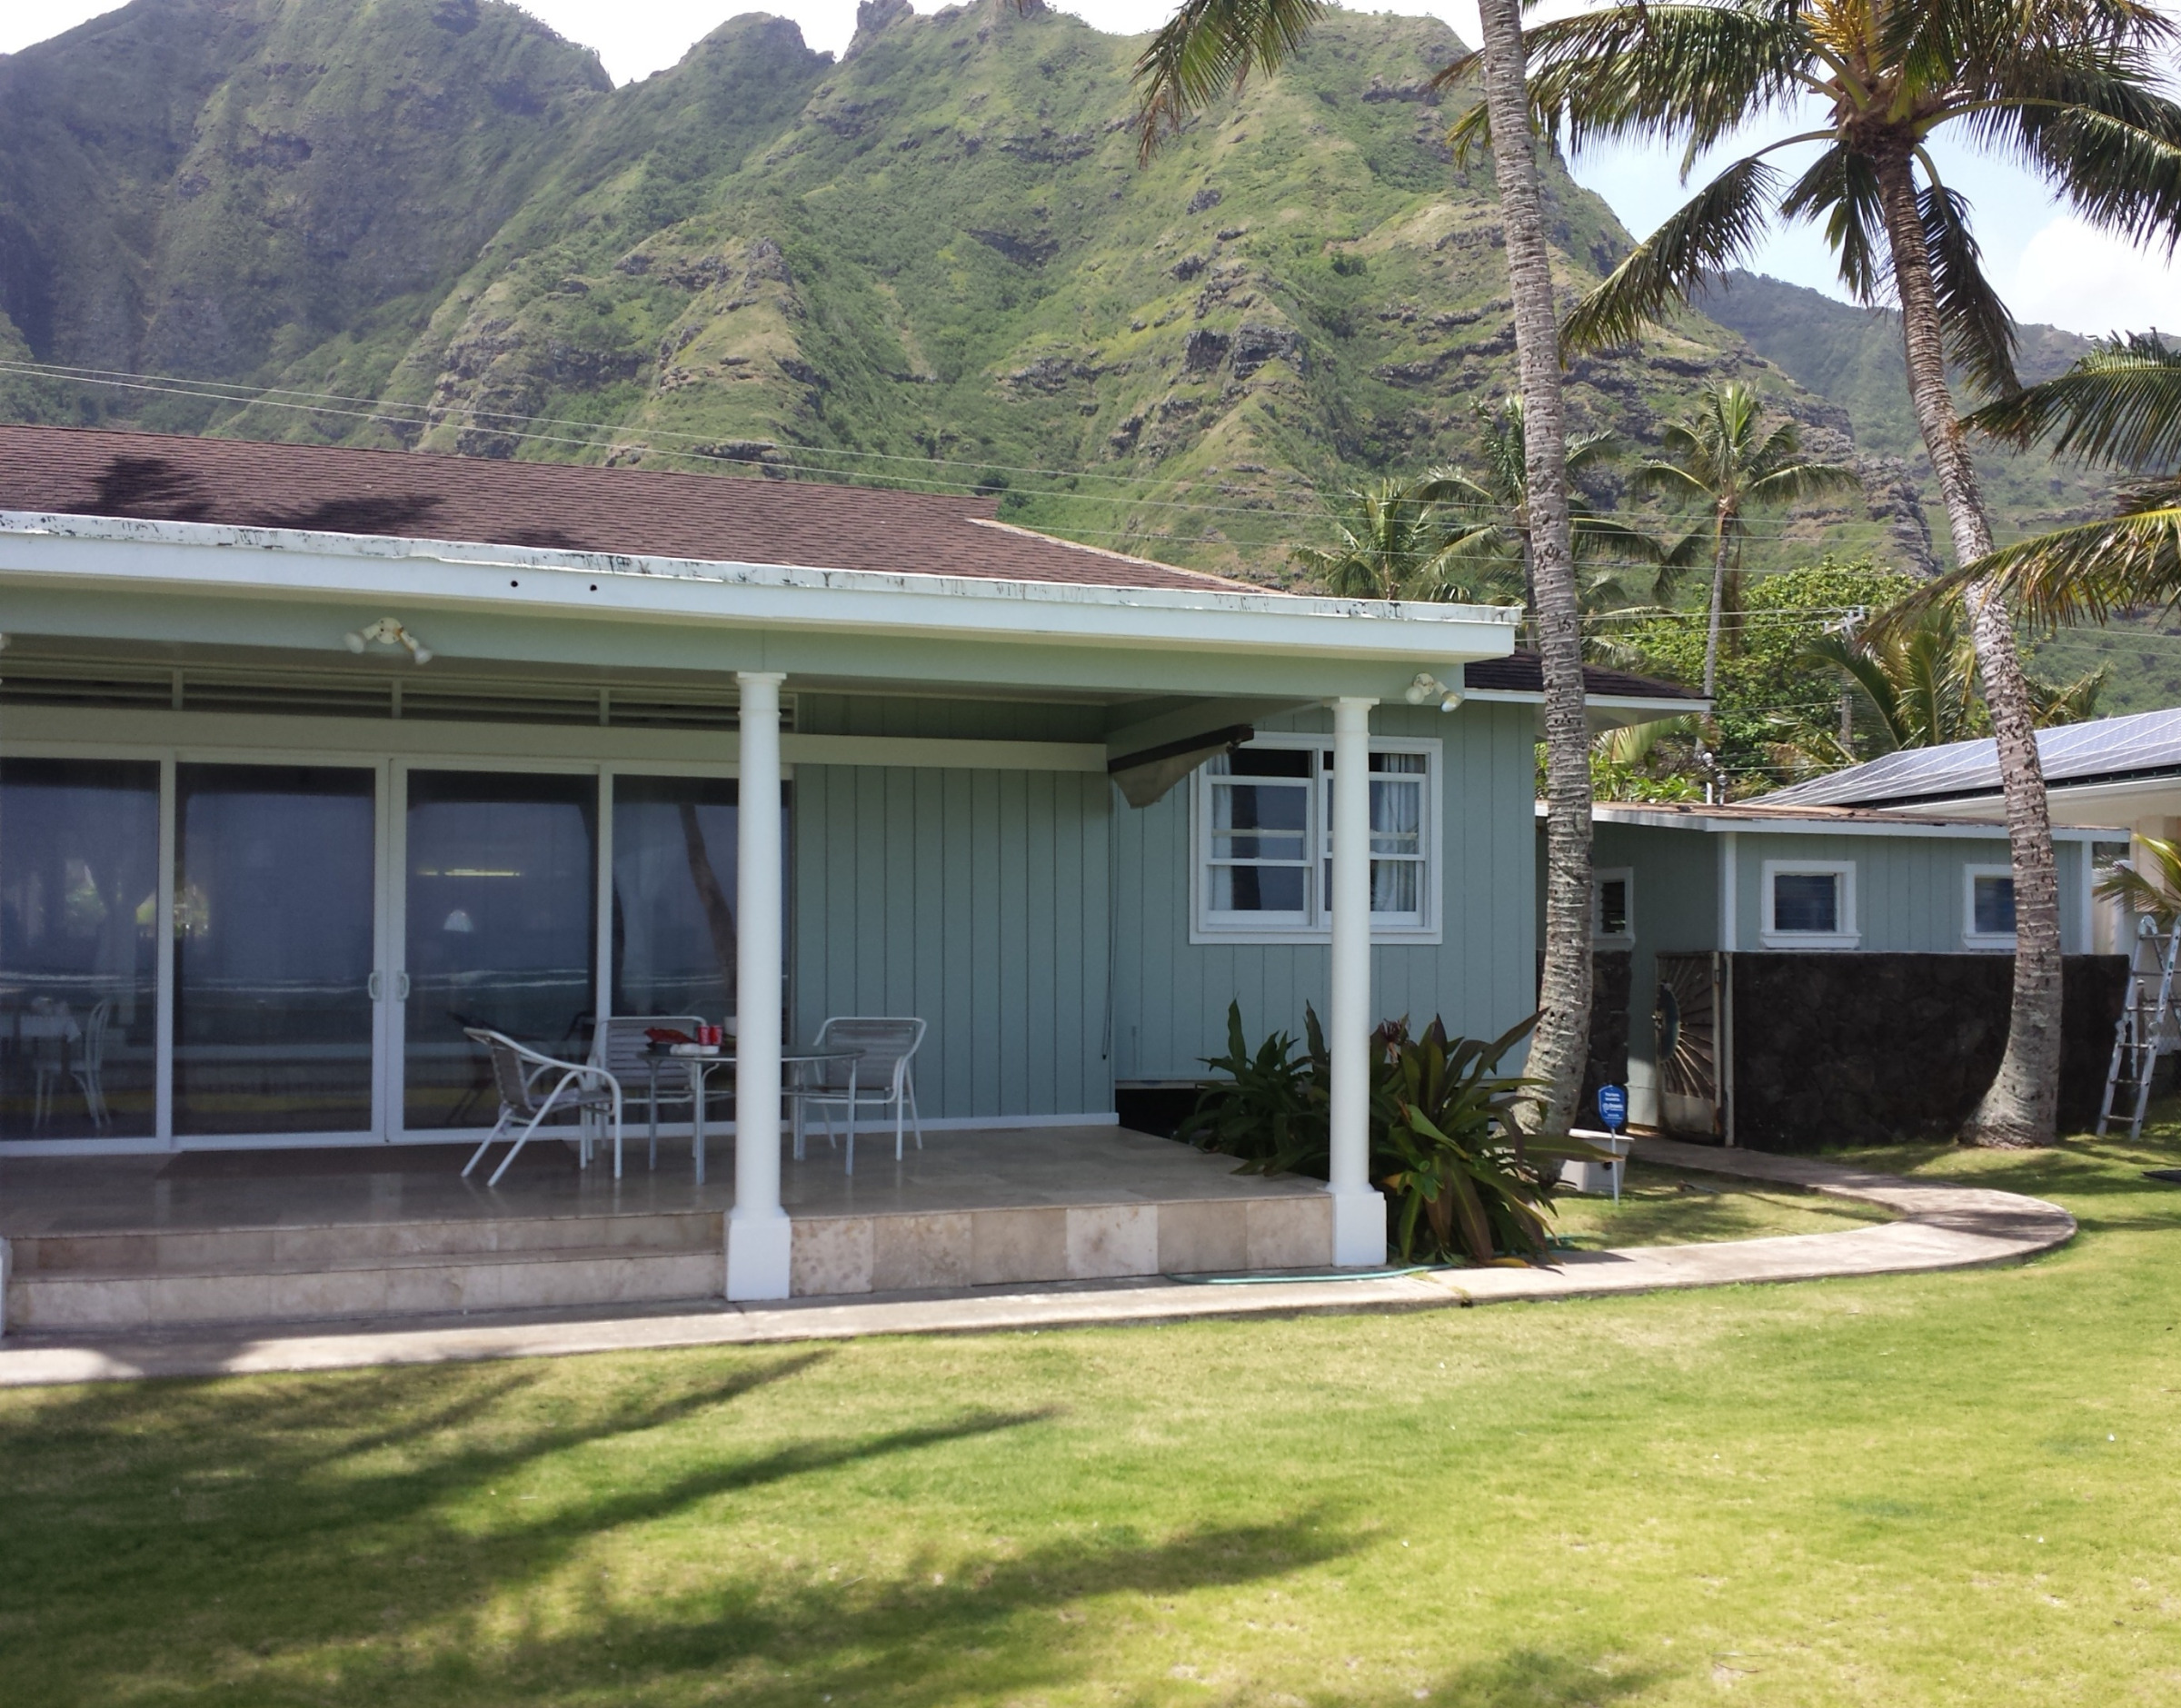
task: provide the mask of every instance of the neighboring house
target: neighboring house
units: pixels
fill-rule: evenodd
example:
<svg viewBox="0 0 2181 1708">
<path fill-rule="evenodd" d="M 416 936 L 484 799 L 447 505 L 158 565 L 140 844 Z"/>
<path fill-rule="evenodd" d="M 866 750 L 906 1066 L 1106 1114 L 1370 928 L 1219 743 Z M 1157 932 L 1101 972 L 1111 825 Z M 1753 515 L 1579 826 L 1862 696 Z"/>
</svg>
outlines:
<svg viewBox="0 0 2181 1708">
<path fill-rule="evenodd" d="M 0 1152 L 19 1155 L 450 1139 L 483 1128 L 494 1104 L 464 1026 L 489 1025 L 573 1055 L 600 1013 L 739 1013 L 742 1095 L 763 1109 L 776 1025 L 802 1038 L 830 1014 L 916 1014 L 931 1025 L 917 1084 L 929 1127 L 1112 1121 L 1117 1087 L 1195 1077 L 1238 999 L 1253 1038 L 1330 1006 L 1334 938 L 1365 948 L 1349 1018 L 1439 1012 L 1460 1030 L 1496 1032 L 1531 1006 L 1535 661 L 1511 658 L 1512 610 L 1289 597 L 1001 524 L 989 501 L 804 483 L 86 431 L 0 426 Z M 741 1146 L 727 1243 L 731 1297 L 787 1291 L 787 1223 L 759 1146 Z M 1333 1256 L 1347 1264 L 1383 1256 L 1379 1199 L 1336 1158 Z M 1599 722 L 1654 718 L 1680 690 L 1601 675 Z M 1368 773 L 1368 819 L 1332 822 L 1336 774 Z M 1340 909 L 1329 880 L 1334 854 L 1369 863 L 1369 890 Z M 781 979 L 782 1020 L 736 991 Z M 772 824 L 741 814 L 750 798 L 781 802 Z"/>
<path fill-rule="evenodd" d="M 1735 806 L 1600 803 L 1595 809 L 1594 937 L 1599 970 L 1593 1078 L 1625 1068 L 1634 1123 L 1786 1147 L 1941 1128 L 1984 1088 L 2004 1040 L 2013 935 L 2013 888 L 2004 828 L 1840 807 L 1787 807 L 1778 795 Z M 2112 1032 L 2102 982 L 2077 1001 L 2078 960 L 2093 950 L 2093 846 L 2119 833 L 2072 827 L 2057 830 L 2064 951 L 2070 958 L 2070 1047 L 2094 1055 L 2100 1074 Z M 2082 1072 L 2074 1072 L 2067 1091 L 2080 1102 Z"/>
</svg>

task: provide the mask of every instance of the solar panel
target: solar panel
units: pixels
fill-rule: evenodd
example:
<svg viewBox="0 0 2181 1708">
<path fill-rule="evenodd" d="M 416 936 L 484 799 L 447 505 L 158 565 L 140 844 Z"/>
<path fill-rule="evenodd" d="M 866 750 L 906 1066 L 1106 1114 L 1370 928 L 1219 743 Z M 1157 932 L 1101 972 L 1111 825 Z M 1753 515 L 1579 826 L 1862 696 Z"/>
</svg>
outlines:
<svg viewBox="0 0 2181 1708">
<path fill-rule="evenodd" d="M 2000 786 L 1995 741 L 1987 739 L 1898 752 L 1762 797 L 1767 806 L 1872 806 L 1997 792 Z M 2181 709 L 2169 709 L 2053 728 L 2038 732 L 2039 753 L 2047 783 L 2083 782 L 2115 776 L 2181 769 Z"/>
</svg>

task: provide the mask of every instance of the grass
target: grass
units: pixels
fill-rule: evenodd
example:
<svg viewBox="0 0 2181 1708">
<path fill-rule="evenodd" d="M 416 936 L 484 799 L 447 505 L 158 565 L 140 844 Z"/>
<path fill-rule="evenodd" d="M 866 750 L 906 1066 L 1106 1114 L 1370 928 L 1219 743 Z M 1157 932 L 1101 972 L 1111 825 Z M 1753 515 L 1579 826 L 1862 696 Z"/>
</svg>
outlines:
<svg viewBox="0 0 2181 1708">
<path fill-rule="evenodd" d="M 2076 1212 L 2083 1236 L 2035 1264 L 1995 1270 L 1379 1316 L 739 1349 L 0 1394 L 0 1637 L 10 1708 L 44 1704 L 1445 1704 L 2154 1703 L 2181 1700 L 2181 1192 L 2139 1172 L 2181 1159 L 2181 1128 L 2168 1123 L 2138 1145 L 2084 1143 L 2033 1157 L 1900 1149 L 1860 1160 L 2040 1192 Z"/>
<path fill-rule="evenodd" d="M 1837 1231 L 1891 1220 L 1889 1214 L 1877 1206 L 1818 1194 L 1631 1161 L 1627 1167 L 1620 1198 L 1567 1196 L 1557 1200 L 1554 1230 L 1562 1242 L 1579 1250 L 1718 1241 Z"/>
</svg>

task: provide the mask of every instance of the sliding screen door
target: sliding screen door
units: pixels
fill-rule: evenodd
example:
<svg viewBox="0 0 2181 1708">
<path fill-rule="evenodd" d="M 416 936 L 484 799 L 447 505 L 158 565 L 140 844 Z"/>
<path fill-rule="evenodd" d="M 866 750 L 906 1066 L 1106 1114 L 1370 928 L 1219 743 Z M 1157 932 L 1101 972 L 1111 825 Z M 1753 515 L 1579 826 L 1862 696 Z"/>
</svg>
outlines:
<svg viewBox="0 0 2181 1708">
<path fill-rule="evenodd" d="M 407 777 L 404 924 L 403 1125 L 410 1131 L 490 1126 L 496 1113 L 486 1056 L 464 1037 L 465 1027 L 494 1029 L 553 1056 L 580 1059 L 588 1053 L 594 1000 L 596 783 L 595 777 L 414 770 Z"/>
<path fill-rule="evenodd" d="M 0 764 L 0 1138 L 45 1140 L 147 1137 L 154 1133 L 155 993 L 160 767 L 147 762 L 11 760 Z"/>
<path fill-rule="evenodd" d="M 371 1131 L 373 1122 L 373 975 L 376 773 L 372 770 L 311 766 L 182 764 L 176 768 L 174 1130 L 179 1136 Z"/>
</svg>

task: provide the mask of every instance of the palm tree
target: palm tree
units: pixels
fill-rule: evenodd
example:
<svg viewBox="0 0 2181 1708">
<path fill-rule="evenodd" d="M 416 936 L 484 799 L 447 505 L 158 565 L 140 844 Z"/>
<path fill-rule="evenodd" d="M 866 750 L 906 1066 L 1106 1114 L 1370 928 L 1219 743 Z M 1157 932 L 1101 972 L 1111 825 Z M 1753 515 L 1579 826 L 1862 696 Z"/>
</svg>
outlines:
<svg viewBox="0 0 2181 1708">
<path fill-rule="evenodd" d="M 1695 412 L 1665 425 L 1662 434 L 1667 456 L 1643 463 L 1634 474 L 1633 487 L 1697 503 L 1711 511 L 1713 569 L 1702 689 L 1707 699 L 1714 695 L 1723 619 L 1740 606 L 1740 566 L 1748 511 L 1793 502 L 1819 492 L 1859 487 L 1860 480 L 1852 467 L 1802 459 L 1797 425 L 1787 418 L 1763 432 L 1761 402 L 1754 392 L 1738 382 L 1706 384 Z"/>
<path fill-rule="evenodd" d="M 2181 846 L 2164 839 L 2140 835 L 2135 838 L 2129 859 L 2116 861 L 2093 887 L 2098 899 L 2121 901 L 2131 912 L 2148 917 L 2161 934 L 2170 933 L 2181 913 Z"/>
<path fill-rule="evenodd" d="M 1445 506 L 1467 496 L 1461 478 L 1450 471 L 1434 469 L 1412 482 L 1389 478 L 1345 492 L 1331 505 L 1338 542 L 1330 548 L 1297 548 L 1292 560 L 1330 592 L 1345 597 L 1385 600 L 1459 598 L 1479 602 L 1500 602 L 1471 592 L 1467 583 L 1454 583 L 1456 528 Z"/>
<path fill-rule="evenodd" d="M 1480 428 L 1481 456 L 1477 472 L 1451 470 L 1445 476 L 1455 535 L 1447 557 L 1439 597 L 1492 602 L 1517 597 L 1533 615 L 1536 598 L 1523 405 L 1519 396 L 1507 396 L 1495 404 L 1479 402 L 1471 406 Z M 1688 561 L 1693 540 L 1669 549 L 1639 529 L 1594 508 L 1571 486 L 1569 502 L 1571 549 L 1578 565 L 1578 606 L 1583 616 L 1638 604 L 1664 605 Z M 1567 435 L 1564 465 L 1570 478 L 1605 464 L 1621 454 L 1619 438 L 1608 431 Z M 1649 570 L 1648 583 L 1637 581 L 1634 571 Z"/>
<path fill-rule="evenodd" d="M 2181 603 L 2181 353 L 2154 332 L 2109 340 L 2078 360 L 2067 372 L 1977 412 L 1967 424 L 2022 447 L 2050 437 L 2054 452 L 2149 477 L 2124 489 L 2116 517 L 2038 536 L 1985 558 L 1969 570 L 1990 578 L 2027 617 L 2052 625 L 2086 617 L 2101 621 L 2114 609 Z"/>
<path fill-rule="evenodd" d="M 2141 240 L 2181 241 L 2181 107 L 2164 94 L 2162 60 L 2178 32 L 2145 0 L 1633 0 L 1539 26 L 1529 37 L 1540 68 L 1531 88 L 1533 116 L 1569 145 L 1623 137 L 1681 143 L 1690 158 L 1752 126 L 1778 119 L 1786 132 L 1721 171 L 1578 304 L 1566 328 L 1571 346 L 1626 340 L 1698 284 L 1748 256 L 1774 220 L 1821 220 L 1851 295 L 1874 303 L 1888 283 L 1900 312 L 1911 401 L 1947 510 L 1958 563 L 1984 559 L 1993 545 L 1977 479 L 1948 386 L 1948 360 L 1977 387 L 1997 394 L 2016 390 L 2014 322 L 1983 273 L 1966 199 L 1940 180 L 1927 144 L 1939 132 L 2025 162 L 2092 224 Z M 1994 583 L 1978 579 L 1964 593 L 1997 741 L 2013 856 L 2018 940 L 2008 1041 L 2002 1065 L 1963 1137 L 2004 1147 L 2049 1143 L 2055 1131 L 2060 1037 L 2060 954 L 2057 875 L 2030 706 L 2007 607 Z M 1799 177 L 1786 178 L 1768 156 L 1798 144 L 1818 151 Z"/>
<path fill-rule="evenodd" d="M 1977 661 L 1971 634 L 1959 603 L 1916 605 L 1902 621 L 1872 623 L 1862 634 L 1826 633 L 1801 650 L 1802 660 L 1835 670 L 1855 690 L 1876 720 L 1878 751 L 1933 747 L 1982 736 L 1989 731 L 1989 716 L 1977 696 Z M 2054 683 L 2026 673 L 2025 683 L 2037 729 L 2092 718 L 2106 677 L 2102 668 L 2071 682 Z M 1842 739 L 1797 744 L 1798 755 L 1824 770 L 1858 760 L 1844 734 Z"/>
<path fill-rule="evenodd" d="M 1565 469 L 1560 343 L 1545 217 L 1530 129 L 1520 0 L 1481 0 L 1482 65 L 1514 317 L 1525 419 L 1529 530 L 1544 691 L 1549 796 L 1544 946 L 1539 1015 L 1523 1075 L 1531 1084 L 1520 1119 L 1534 1135 L 1561 1137 L 1572 1125 L 1588 1054 L 1590 998 L 1591 803 L 1581 640 Z M 1191 114 L 1257 72 L 1270 73 L 1296 50 L 1325 7 L 1326 0 L 1186 0 L 1148 45 L 1135 70 L 1143 93 L 1138 134 L 1146 157 Z M 1465 73 L 1480 56 L 1469 55 L 1448 72 Z"/>
</svg>

